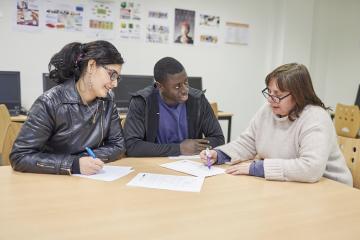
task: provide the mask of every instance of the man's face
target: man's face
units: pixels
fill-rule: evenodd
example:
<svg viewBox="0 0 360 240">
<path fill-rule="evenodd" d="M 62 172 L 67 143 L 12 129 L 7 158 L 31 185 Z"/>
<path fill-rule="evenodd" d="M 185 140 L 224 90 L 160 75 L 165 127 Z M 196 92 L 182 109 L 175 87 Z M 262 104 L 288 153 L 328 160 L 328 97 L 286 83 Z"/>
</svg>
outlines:
<svg viewBox="0 0 360 240">
<path fill-rule="evenodd" d="M 164 101 L 169 105 L 175 105 L 177 104 L 186 102 L 188 98 L 188 94 L 189 90 L 187 74 L 186 73 L 184 69 L 182 72 L 174 74 L 168 74 L 167 76 L 167 80 L 166 80 L 162 83 L 158 84 L 158 87 L 161 95 Z"/>
</svg>

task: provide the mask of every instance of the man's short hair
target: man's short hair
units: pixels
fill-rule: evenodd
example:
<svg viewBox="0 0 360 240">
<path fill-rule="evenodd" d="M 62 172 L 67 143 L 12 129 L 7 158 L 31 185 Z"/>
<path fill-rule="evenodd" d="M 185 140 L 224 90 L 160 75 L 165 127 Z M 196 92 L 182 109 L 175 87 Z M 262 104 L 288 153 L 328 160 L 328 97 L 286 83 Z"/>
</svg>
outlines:
<svg viewBox="0 0 360 240">
<path fill-rule="evenodd" d="M 164 57 L 157 62 L 154 67 L 154 76 L 155 80 L 161 83 L 162 83 L 167 80 L 168 74 L 172 75 L 175 74 L 182 72 L 184 69 L 183 65 L 178 61 L 175 59 L 171 57 Z"/>
</svg>

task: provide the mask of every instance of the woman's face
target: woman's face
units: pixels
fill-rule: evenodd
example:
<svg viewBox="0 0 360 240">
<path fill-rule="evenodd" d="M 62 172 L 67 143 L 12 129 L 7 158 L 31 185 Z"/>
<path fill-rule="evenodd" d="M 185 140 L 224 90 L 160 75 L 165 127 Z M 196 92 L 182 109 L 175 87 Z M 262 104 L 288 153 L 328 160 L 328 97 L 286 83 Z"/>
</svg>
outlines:
<svg viewBox="0 0 360 240">
<path fill-rule="evenodd" d="M 96 97 L 106 97 L 109 91 L 110 91 L 114 88 L 117 87 L 118 81 L 118 76 L 120 76 L 122 66 L 119 64 L 110 64 L 108 65 L 97 65 L 95 70 L 94 73 L 92 84 L 92 89 Z"/>
<path fill-rule="evenodd" d="M 288 116 L 291 110 L 295 107 L 296 103 L 292 95 L 290 94 L 290 95 L 280 100 L 279 104 L 272 100 L 272 97 L 268 98 L 268 102 L 269 102 L 271 107 L 274 114 L 282 116 Z M 278 87 L 276 79 L 272 79 L 269 83 L 268 88 L 269 94 L 276 97 L 280 98 L 285 96 L 289 94 L 290 92 L 286 91 L 281 91 Z"/>
</svg>

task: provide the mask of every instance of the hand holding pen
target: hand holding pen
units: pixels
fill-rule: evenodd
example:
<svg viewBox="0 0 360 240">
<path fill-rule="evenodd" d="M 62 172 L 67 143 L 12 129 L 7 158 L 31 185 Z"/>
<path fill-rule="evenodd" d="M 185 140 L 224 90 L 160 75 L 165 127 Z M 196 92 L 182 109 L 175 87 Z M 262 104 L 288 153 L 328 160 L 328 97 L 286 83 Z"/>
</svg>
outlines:
<svg viewBox="0 0 360 240">
<path fill-rule="evenodd" d="M 210 153 L 209 148 L 206 148 L 205 152 L 207 161 L 207 166 L 210 171 L 211 164 L 210 161 L 211 157 Z"/>
<path fill-rule="evenodd" d="M 86 151 L 88 152 L 89 156 L 85 156 L 80 158 L 79 161 L 80 173 L 86 175 L 90 175 L 98 173 L 103 167 L 104 166 L 104 162 L 97 158 L 93 151 L 89 148 L 87 146 Z"/>
<path fill-rule="evenodd" d="M 200 152 L 200 158 L 203 163 L 210 169 L 210 166 L 216 163 L 217 159 L 217 152 L 215 150 L 211 150 L 207 149 Z"/>
</svg>

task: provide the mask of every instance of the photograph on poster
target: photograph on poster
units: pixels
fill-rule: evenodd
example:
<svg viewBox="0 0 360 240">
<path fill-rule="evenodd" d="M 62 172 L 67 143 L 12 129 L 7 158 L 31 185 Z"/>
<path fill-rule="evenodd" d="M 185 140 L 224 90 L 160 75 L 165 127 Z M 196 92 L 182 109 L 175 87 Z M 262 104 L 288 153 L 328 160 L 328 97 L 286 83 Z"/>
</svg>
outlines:
<svg viewBox="0 0 360 240">
<path fill-rule="evenodd" d="M 200 26 L 214 27 L 219 28 L 220 24 L 220 17 L 218 16 L 208 15 L 204 14 L 200 14 L 200 20 L 199 22 Z"/>
<path fill-rule="evenodd" d="M 17 25 L 21 26 L 28 26 L 39 27 L 39 4 L 40 4 L 38 0 L 18 0 L 17 2 L 16 23 Z"/>
<path fill-rule="evenodd" d="M 175 18 L 174 37 L 174 41 L 175 43 L 188 44 L 193 44 L 194 35 L 195 17 L 195 11 L 180 9 L 175 9 Z"/>
</svg>

